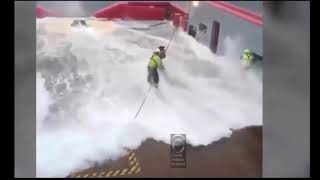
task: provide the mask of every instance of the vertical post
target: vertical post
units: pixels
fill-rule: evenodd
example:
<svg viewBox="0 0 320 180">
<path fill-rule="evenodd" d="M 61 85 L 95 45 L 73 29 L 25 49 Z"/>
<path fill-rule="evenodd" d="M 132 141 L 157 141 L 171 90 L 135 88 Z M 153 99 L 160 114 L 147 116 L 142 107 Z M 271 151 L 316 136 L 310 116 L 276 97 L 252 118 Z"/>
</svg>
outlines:
<svg viewBox="0 0 320 180">
<path fill-rule="evenodd" d="M 212 52 L 216 54 L 217 52 L 219 39 L 220 27 L 220 23 L 216 21 L 213 21 L 212 26 L 211 38 L 210 43 L 210 48 L 212 51 Z"/>
</svg>

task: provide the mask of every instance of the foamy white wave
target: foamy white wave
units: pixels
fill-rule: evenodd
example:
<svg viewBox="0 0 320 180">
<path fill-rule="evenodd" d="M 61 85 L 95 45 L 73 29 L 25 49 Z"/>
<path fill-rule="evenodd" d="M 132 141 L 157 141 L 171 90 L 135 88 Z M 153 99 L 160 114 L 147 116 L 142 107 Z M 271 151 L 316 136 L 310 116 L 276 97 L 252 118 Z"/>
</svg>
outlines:
<svg viewBox="0 0 320 180">
<path fill-rule="evenodd" d="M 42 123 L 41 127 L 37 131 L 37 177 L 64 177 L 75 171 L 81 170 L 89 167 L 95 163 L 101 163 L 106 160 L 118 158 L 126 153 L 125 148 L 138 148 L 142 141 L 149 137 L 169 143 L 170 134 L 177 133 L 183 133 L 187 135 L 188 142 L 193 145 L 206 145 L 223 137 L 228 137 L 231 133 L 230 129 L 237 129 L 252 125 L 262 125 L 262 79 L 252 72 L 242 70 L 239 63 L 231 57 L 222 57 L 213 55 L 209 49 L 183 32 L 177 32 L 168 50 L 167 58 L 164 60 L 165 72 L 160 72 L 160 80 L 159 89 L 152 89 L 137 119 L 133 118 L 146 94 L 149 85 L 146 80 L 147 72 L 146 66 L 153 50 L 160 45 L 166 45 L 173 29 L 162 29 L 161 35 L 156 36 L 157 29 L 141 32 L 130 30 L 122 26 L 112 25 L 113 30 L 104 32 L 96 30 L 94 26 L 88 28 L 74 29 L 61 36 L 57 36 L 44 28 L 42 34 L 38 34 L 37 47 L 37 72 L 43 77 L 37 76 L 37 84 L 41 90 L 36 92 L 40 101 L 51 101 L 37 104 L 37 115 Z M 51 18 L 41 19 L 41 24 L 49 24 Z M 229 39 L 226 44 L 237 44 Z M 38 116 L 38 108 L 42 114 Z"/>
</svg>

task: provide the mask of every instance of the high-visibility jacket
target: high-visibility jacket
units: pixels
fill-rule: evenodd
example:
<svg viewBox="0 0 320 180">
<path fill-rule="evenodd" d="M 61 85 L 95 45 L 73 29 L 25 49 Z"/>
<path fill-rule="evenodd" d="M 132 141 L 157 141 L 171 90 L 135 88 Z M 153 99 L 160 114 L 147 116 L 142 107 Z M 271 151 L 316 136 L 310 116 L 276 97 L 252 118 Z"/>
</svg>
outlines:
<svg viewBox="0 0 320 180">
<path fill-rule="evenodd" d="M 156 68 L 160 67 L 161 68 L 163 67 L 161 59 L 159 55 L 155 52 L 154 52 L 151 57 L 149 61 L 149 62 L 148 66 L 152 68 Z"/>
<path fill-rule="evenodd" d="M 247 64 L 251 64 L 253 62 L 254 58 L 254 54 L 252 53 L 243 52 L 241 56 L 242 61 Z"/>
</svg>

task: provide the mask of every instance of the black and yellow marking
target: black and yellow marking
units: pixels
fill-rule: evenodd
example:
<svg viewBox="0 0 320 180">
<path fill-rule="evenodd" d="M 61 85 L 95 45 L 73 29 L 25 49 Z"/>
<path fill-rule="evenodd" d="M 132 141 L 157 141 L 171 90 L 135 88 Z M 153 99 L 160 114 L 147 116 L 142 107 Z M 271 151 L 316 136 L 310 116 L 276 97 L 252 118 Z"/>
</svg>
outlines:
<svg viewBox="0 0 320 180">
<path fill-rule="evenodd" d="M 90 176 L 89 172 L 88 174 L 86 174 L 82 177 L 85 178 L 86 178 Z"/>
<path fill-rule="evenodd" d="M 72 178 L 101 178 L 112 177 L 123 176 L 127 175 L 136 174 L 140 172 L 141 170 L 140 164 L 139 163 L 134 152 L 130 151 L 128 158 L 128 159 L 129 168 L 119 169 L 121 170 L 116 170 L 105 172 L 99 172 L 101 173 L 95 172 L 91 174 L 89 173 L 81 174 L 74 174 L 69 177 Z"/>
<path fill-rule="evenodd" d="M 126 173 L 128 170 L 126 167 L 125 170 L 124 168 L 120 174 L 121 176 L 126 175 Z"/>
<path fill-rule="evenodd" d="M 117 170 L 111 175 L 113 176 L 117 176 L 120 172 L 122 170 Z"/>
<path fill-rule="evenodd" d="M 109 171 L 106 175 L 105 177 L 110 177 L 108 176 L 112 175 L 113 171 Z"/>
<path fill-rule="evenodd" d="M 106 172 L 100 172 L 98 176 L 95 177 L 98 178 L 104 178 L 104 174 L 105 176 Z"/>
</svg>

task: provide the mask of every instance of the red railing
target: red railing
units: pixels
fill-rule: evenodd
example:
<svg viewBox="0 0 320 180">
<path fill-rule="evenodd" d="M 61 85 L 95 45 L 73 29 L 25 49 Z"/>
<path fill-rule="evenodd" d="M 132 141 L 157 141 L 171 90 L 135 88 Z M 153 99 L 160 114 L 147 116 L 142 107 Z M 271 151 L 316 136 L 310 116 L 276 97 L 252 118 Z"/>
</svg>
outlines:
<svg viewBox="0 0 320 180">
<path fill-rule="evenodd" d="M 97 11 L 93 13 L 93 16 L 97 18 L 112 19 L 118 18 L 126 20 L 165 20 L 167 11 L 168 13 L 169 11 L 171 15 L 169 20 L 172 20 L 173 24 L 178 27 L 182 27 L 183 30 L 187 31 L 188 17 L 188 13 L 179 7 L 173 4 L 166 2 L 131 2 L 123 3 L 125 2 L 120 2 Z"/>
<path fill-rule="evenodd" d="M 40 6 L 37 6 L 36 9 L 36 16 L 37 18 L 52 17 L 57 17 L 61 16 L 59 14 L 55 12 L 44 8 Z"/>
<path fill-rule="evenodd" d="M 243 8 L 241 8 L 237 6 L 227 2 L 223 1 L 208 1 L 209 4 L 215 8 L 223 11 L 230 14 L 243 19 L 260 27 L 262 27 L 263 23 L 263 20 L 262 15 L 260 15 L 258 14 Z"/>
</svg>

